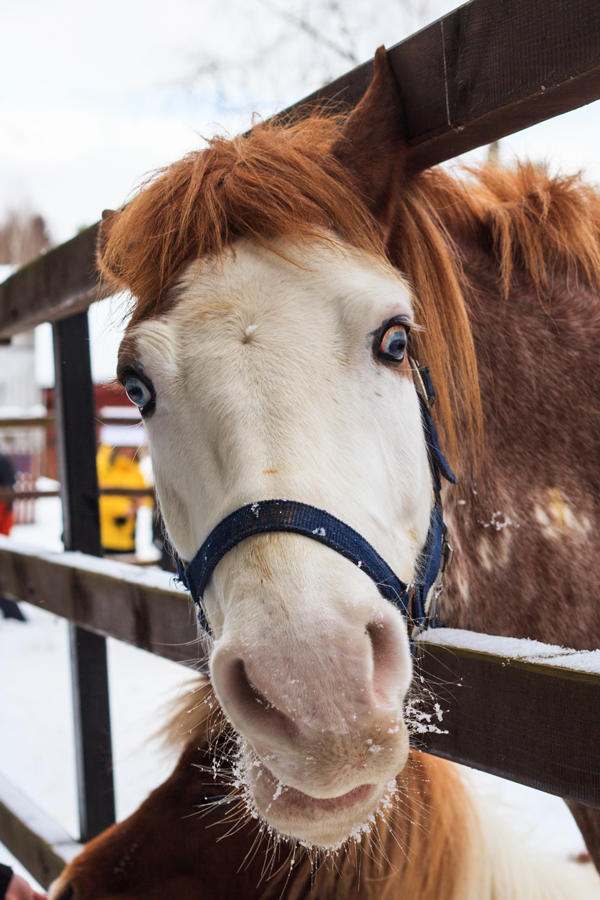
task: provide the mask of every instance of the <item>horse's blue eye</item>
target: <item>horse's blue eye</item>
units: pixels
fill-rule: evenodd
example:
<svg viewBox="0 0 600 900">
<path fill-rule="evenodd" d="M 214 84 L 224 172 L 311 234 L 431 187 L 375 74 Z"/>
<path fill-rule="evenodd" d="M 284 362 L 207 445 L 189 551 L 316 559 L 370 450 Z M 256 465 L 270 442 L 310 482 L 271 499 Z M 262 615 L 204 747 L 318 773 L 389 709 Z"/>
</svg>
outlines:
<svg viewBox="0 0 600 900">
<path fill-rule="evenodd" d="M 152 394 L 148 387 L 137 377 L 130 375 L 125 378 L 124 385 L 127 395 L 131 402 L 142 411 L 152 399 Z"/>
<path fill-rule="evenodd" d="M 387 329 L 380 343 L 378 350 L 378 355 L 385 359 L 393 361 L 400 362 L 404 359 L 407 343 L 407 334 L 405 326 L 396 324 Z"/>
</svg>

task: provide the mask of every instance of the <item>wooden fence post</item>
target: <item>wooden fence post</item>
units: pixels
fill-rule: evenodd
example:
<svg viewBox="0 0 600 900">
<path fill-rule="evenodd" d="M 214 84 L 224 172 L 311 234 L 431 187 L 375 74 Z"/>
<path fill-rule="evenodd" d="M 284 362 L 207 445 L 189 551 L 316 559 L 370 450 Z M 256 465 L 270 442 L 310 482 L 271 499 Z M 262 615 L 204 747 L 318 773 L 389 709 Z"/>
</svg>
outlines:
<svg viewBox="0 0 600 900">
<path fill-rule="evenodd" d="M 77 550 L 101 557 L 96 464 L 95 409 L 91 368 L 87 312 L 80 312 L 53 324 L 56 394 L 57 444 L 63 508 L 63 538 L 66 550 Z M 115 822 L 115 807 L 108 686 L 106 638 L 71 624 L 70 633 L 80 827 L 82 842 L 90 839 Z"/>
</svg>

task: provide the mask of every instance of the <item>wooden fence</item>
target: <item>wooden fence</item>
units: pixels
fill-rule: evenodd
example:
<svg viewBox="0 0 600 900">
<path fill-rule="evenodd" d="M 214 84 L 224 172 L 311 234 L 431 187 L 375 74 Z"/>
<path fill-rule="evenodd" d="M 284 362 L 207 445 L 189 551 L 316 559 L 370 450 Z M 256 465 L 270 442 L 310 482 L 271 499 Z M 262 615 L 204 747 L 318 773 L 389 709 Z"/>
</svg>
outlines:
<svg viewBox="0 0 600 900">
<path fill-rule="evenodd" d="M 105 638 L 111 636 L 183 664 L 203 657 L 186 596 L 172 587 L 167 576 L 99 558 L 101 554 L 95 460 L 94 409 L 86 309 L 101 296 L 94 263 L 94 226 L 21 269 L 0 286 L 0 339 L 48 321 L 53 325 L 56 378 L 56 416 L 65 546 L 65 554 L 34 552 L 0 538 L 0 594 L 33 603 L 70 620 L 70 631 L 77 759 L 80 835 L 76 842 L 12 786 L 0 778 L 0 839 L 46 887 L 83 843 L 113 822 L 115 814 Z M 600 4 L 595 0 L 474 0 L 390 49 L 390 58 L 402 95 L 412 166 L 424 168 L 600 98 Z M 449 646 L 423 641 L 419 662 L 424 678 L 436 687 L 444 714 L 439 731 L 422 733 L 419 744 L 429 752 L 600 808 L 600 725 L 590 713 L 600 699 L 600 674 L 564 666 L 564 658 L 535 661 L 515 650 L 515 641 L 488 653 L 471 640 Z M 365 63 L 281 115 L 297 116 L 303 103 L 332 97 L 352 105 L 360 99 L 371 77 L 372 63 Z"/>
</svg>

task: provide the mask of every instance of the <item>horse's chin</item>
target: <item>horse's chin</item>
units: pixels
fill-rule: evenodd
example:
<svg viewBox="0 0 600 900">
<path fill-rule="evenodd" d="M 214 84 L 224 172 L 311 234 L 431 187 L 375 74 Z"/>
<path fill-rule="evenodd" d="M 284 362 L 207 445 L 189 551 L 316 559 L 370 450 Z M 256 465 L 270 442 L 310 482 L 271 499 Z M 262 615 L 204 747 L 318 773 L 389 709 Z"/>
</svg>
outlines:
<svg viewBox="0 0 600 900">
<path fill-rule="evenodd" d="M 370 830 L 375 821 L 375 815 L 383 798 L 395 793 L 395 780 L 387 783 L 365 783 L 345 793 L 330 798 L 316 798 L 293 787 L 287 786 L 278 781 L 263 764 L 258 775 L 250 775 L 248 782 L 251 803 L 255 810 L 268 826 L 280 835 L 321 849 L 336 849 L 349 840 L 359 839 L 362 834 Z"/>
</svg>

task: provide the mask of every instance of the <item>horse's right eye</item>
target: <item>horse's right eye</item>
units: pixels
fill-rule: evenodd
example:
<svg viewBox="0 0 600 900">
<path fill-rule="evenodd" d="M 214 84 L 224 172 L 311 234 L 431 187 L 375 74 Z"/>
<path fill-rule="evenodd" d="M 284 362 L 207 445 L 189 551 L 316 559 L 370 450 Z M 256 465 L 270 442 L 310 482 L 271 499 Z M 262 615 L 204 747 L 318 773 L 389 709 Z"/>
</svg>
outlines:
<svg viewBox="0 0 600 900">
<path fill-rule="evenodd" d="M 129 375 L 124 378 L 123 382 L 127 395 L 131 402 L 139 408 L 141 412 L 145 412 L 154 399 L 153 391 L 138 377 L 134 375 Z"/>
<path fill-rule="evenodd" d="M 379 345 L 378 352 L 378 356 L 383 359 L 394 362 L 399 362 L 403 361 L 407 344 L 407 335 L 406 328 L 401 325 L 393 325 L 384 334 Z"/>
<path fill-rule="evenodd" d="M 391 363 L 400 363 L 404 360 L 408 342 L 409 325 L 404 317 L 396 317 L 385 322 L 374 334 L 373 353 L 377 359 Z"/>
</svg>

